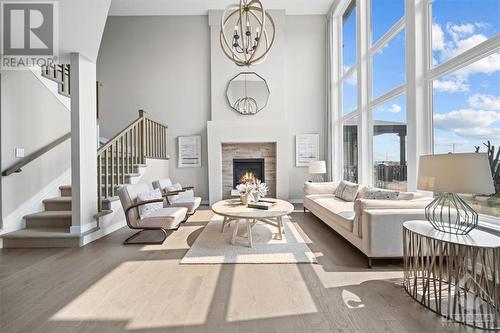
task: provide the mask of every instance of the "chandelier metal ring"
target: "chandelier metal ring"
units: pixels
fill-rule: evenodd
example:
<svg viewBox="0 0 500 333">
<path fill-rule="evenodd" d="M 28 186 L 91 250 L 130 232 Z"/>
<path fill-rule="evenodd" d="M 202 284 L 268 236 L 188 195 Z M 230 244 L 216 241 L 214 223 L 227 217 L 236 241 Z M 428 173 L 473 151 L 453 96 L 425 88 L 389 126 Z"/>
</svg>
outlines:
<svg viewBox="0 0 500 333">
<path fill-rule="evenodd" d="M 225 9 L 221 17 L 220 43 L 224 54 L 238 66 L 248 66 L 262 62 L 266 57 L 274 43 L 275 37 L 275 23 L 271 16 L 263 7 L 262 3 L 258 0 L 240 0 L 239 4 L 232 4 Z M 227 37 L 228 24 L 235 21 L 235 25 L 232 37 L 232 44 Z M 273 29 L 271 37 L 267 30 L 269 28 Z M 255 28 L 256 33 L 254 36 L 252 30 Z M 271 23 L 265 28 L 267 22 Z"/>
</svg>

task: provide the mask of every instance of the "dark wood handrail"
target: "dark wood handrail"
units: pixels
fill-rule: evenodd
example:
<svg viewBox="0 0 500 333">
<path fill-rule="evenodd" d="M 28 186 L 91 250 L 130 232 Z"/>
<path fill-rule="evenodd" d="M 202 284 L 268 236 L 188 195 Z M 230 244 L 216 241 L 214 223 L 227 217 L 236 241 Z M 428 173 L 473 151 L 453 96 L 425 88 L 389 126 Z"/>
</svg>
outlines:
<svg viewBox="0 0 500 333">
<path fill-rule="evenodd" d="M 68 133 L 57 139 L 43 147 L 29 155 L 13 165 L 2 172 L 2 176 L 8 176 L 13 173 L 21 172 L 21 168 L 33 161 L 67 140 L 71 138 L 71 133 Z"/>
</svg>

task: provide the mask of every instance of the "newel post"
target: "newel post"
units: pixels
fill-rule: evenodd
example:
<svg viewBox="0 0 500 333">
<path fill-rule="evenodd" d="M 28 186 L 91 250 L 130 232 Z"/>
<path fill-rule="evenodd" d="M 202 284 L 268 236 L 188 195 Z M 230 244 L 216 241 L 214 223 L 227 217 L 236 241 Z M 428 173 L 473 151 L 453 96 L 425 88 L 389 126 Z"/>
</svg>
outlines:
<svg viewBox="0 0 500 333">
<path fill-rule="evenodd" d="M 140 108 L 139 112 L 139 116 L 141 119 L 141 134 L 140 138 L 141 142 L 141 164 L 145 164 L 146 148 L 146 118 L 145 114 L 146 112 Z"/>
</svg>

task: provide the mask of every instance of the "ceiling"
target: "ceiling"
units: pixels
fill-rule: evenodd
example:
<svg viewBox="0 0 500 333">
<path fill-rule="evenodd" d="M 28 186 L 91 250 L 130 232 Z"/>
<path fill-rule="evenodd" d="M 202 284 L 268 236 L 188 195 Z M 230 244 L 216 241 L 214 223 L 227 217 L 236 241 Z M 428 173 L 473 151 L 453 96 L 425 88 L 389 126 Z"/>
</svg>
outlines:
<svg viewBox="0 0 500 333">
<path fill-rule="evenodd" d="M 239 0 L 112 0 L 111 7 L 109 13 L 110 16 L 136 16 L 159 15 L 206 15 L 209 9 L 223 9 L 233 3 L 239 3 Z M 288 15 L 313 15 L 326 14 L 334 0 L 261 0 L 265 9 L 285 9 Z"/>
</svg>

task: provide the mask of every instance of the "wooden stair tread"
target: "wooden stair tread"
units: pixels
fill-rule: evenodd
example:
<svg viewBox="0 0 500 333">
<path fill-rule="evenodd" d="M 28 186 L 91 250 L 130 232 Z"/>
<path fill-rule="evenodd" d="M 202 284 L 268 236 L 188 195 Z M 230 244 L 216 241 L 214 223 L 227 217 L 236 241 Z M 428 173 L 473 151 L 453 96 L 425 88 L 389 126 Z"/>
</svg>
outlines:
<svg viewBox="0 0 500 333">
<path fill-rule="evenodd" d="M 44 227 L 46 228 L 34 228 L 22 229 L 5 234 L 0 237 L 3 238 L 80 238 L 80 234 L 71 234 L 68 228 Z"/>
</svg>

